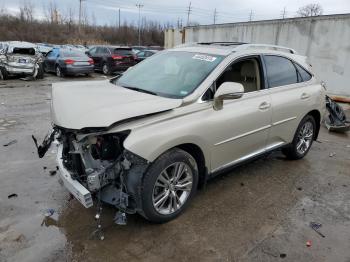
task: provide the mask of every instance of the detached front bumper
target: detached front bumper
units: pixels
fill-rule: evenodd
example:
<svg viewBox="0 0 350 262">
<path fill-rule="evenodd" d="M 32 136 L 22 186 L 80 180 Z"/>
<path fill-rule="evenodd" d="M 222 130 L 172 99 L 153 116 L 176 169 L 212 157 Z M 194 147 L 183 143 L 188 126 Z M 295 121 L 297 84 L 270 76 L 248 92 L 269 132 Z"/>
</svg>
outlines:
<svg viewBox="0 0 350 262">
<path fill-rule="evenodd" d="M 72 179 L 72 178 L 68 170 L 64 167 L 62 158 L 63 146 L 64 145 L 59 145 L 58 149 L 57 158 L 57 162 L 59 169 L 60 177 L 62 180 L 64 185 L 68 190 L 84 207 L 88 208 L 92 206 L 93 206 L 93 202 L 91 194 L 83 185 L 76 180 Z"/>
</svg>

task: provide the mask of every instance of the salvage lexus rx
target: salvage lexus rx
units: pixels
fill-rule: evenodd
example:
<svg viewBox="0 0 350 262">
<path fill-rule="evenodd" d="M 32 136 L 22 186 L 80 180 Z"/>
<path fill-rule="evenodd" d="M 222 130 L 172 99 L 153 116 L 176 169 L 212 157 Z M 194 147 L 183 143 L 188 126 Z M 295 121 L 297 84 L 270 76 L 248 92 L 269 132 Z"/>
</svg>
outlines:
<svg viewBox="0 0 350 262">
<path fill-rule="evenodd" d="M 162 223 L 173 219 L 183 212 L 193 198 L 198 188 L 209 178 L 229 168 L 278 148 L 290 159 L 302 159 L 308 152 L 313 142 L 317 138 L 325 106 L 325 91 L 323 85 L 316 80 L 305 57 L 288 48 L 276 46 L 236 43 L 196 43 L 160 52 L 122 74 L 110 80 L 52 84 L 52 112 L 53 130 L 38 148 L 39 156 L 43 156 L 54 139 L 58 140 L 58 151 L 57 160 L 61 177 L 66 188 L 87 208 L 102 201 L 116 207 L 119 218 L 129 214 L 138 213 L 152 222 Z"/>
</svg>

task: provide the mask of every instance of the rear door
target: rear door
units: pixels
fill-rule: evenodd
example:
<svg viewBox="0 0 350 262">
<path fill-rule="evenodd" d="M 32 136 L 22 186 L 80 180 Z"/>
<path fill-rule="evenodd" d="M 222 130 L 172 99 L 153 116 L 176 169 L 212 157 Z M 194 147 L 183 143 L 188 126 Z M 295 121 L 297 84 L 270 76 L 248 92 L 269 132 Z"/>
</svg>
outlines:
<svg viewBox="0 0 350 262">
<path fill-rule="evenodd" d="M 268 141 L 268 146 L 280 145 L 284 143 L 288 143 L 292 141 L 293 137 L 298 125 L 303 117 L 308 113 L 310 98 L 307 81 L 311 79 L 311 75 L 307 72 L 301 72 L 297 69 L 297 65 L 288 58 L 282 56 L 272 55 L 265 55 L 264 60 L 266 68 L 266 73 L 271 96 L 272 114 L 272 125 Z M 304 74 L 304 81 L 302 75 L 302 74 Z"/>
</svg>

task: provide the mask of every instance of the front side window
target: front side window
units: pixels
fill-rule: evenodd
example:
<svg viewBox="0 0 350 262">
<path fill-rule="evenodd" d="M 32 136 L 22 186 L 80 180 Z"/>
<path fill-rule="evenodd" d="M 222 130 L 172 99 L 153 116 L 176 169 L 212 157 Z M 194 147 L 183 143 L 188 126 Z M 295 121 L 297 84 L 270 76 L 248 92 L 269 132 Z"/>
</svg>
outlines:
<svg viewBox="0 0 350 262">
<path fill-rule="evenodd" d="M 274 87 L 288 85 L 298 83 L 298 77 L 296 69 L 292 62 L 288 59 L 283 57 L 278 56 L 266 55 L 268 56 L 264 56 L 265 64 L 266 65 L 267 77 L 270 87 Z"/>
<path fill-rule="evenodd" d="M 180 51 L 164 51 L 145 60 L 141 63 L 124 73 L 121 77 L 117 79 L 116 84 L 123 87 L 143 91 L 170 98 L 181 98 L 185 97 L 194 91 L 204 80 L 219 64 L 223 60 L 224 56 Z"/>
<path fill-rule="evenodd" d="M 225 70 L 209 89 L 206 92 L 202 98 L 205 101 L 213 99 L 215 93 L 222 83 L 226 82 L 234 82 L 242 84 L 244 88 L 244 92 L 247 93 L 257 91 L 263 89 L 263 84 L 261 80 L 262 79 L 260 75 L 261 69 L 260 59 L 253 57 L 249 58 L 243 59 L 242 60 L 233 62 L 230 66 L 228 66 Z"/>
</svg>

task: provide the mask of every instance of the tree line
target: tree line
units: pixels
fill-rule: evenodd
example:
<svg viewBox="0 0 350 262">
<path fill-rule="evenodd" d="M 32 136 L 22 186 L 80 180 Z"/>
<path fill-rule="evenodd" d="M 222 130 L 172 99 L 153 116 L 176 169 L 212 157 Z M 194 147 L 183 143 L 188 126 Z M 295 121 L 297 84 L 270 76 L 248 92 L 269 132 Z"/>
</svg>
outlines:
<svg viewBox="0 0 350 262">
<path fill-rule="evenodd" d="M 44 16 L 39 19 L 34 16 L 35 8 L 31 2 L 26 1 L 21 3 L 18 15 L 11 14 L 4 8 L 0 8 L 0 41 L 24 41 L 57 44 L 84 44 L 88 45 L 99 44 L 134 45 L 138 45 L 138 27 L 132 23 L 125 21 L 120 24 L 112 26 L 108 25 L 101 26 L 96 24 L 96 19 L 93 14 L 89 19 L 85 10 L 82 13 L 80 27 L 72 8 L 63 13 L 52 1 L 45 9 Z M 141 29 L 141 45 L 152 45 L 163 46 L 164 40 L 164 30 L 170 27 L 170 24 L 164 24 L 154 21 L 149 21 L 143 18 Z"/>
</svg>

